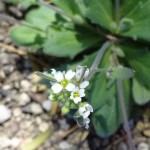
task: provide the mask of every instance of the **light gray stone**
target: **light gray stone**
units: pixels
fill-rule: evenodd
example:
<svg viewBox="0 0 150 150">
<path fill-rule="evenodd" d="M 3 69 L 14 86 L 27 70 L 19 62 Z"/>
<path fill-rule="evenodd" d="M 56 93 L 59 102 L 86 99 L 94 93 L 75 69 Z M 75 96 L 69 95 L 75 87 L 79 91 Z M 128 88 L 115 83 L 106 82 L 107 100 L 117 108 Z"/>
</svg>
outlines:
<svg viewBox="0 0 150 150">
<path fill-rule="evenodd" d="M 24 106 L 30 102 L 31 100 L 28 94 L 26 93 L 23 93 L 19 94 L 16 98 L 17 101 L 20 106 Z"/>
<path fill-rule="evenodd" d="M 20 82 L 21 88 L 25 91 L 30 91 L 31 83 L 27 80 L 23 80 Z"/>
<path fill-rule="evenodd" d="M 46 100 L 42 102 L 42 105 L 45 111 L 46 110 L 48 112 L 49 112 L 52 106 L 52 102 L 50 100 Z"/>
<path fill-rule="evenodd" d="M 59 144 L 59 149 L 62 150 L 71 150 L 72 149 L 72 145 L 70 144 L 66 141 L 61 141 Z"/>
<path fill-rule="evenodd" d="M 11 112 L 9 108 L 4 105 L 0 105 L 0 124 L 2 124 L 3 123 L 11 117 Z"/>
<path fill-rule="evenodd" d="M 139 144 L 137 150 L 149 150 L 149 145 L 143 142 Z"/>
<path fill-rule="evenodd" d="M 34 102 L 24 107 L 23 110 L 24 112 L 31 113 L 37 115 L 42 113 L 43 111 L 41 105 L 37 103 Z"/>
</svg>

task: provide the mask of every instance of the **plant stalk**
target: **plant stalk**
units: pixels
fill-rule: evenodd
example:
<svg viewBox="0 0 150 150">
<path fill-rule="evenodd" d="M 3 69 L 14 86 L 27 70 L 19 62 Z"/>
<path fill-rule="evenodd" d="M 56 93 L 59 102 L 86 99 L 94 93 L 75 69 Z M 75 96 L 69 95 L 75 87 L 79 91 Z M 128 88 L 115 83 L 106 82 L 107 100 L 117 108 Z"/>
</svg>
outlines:
<svg viewBox="0 0 150 150">
<path fill-rule="evenodd" d="M 118 98 L 120 103 L 122 114 L 124 120 L 124 124 L 127 135 L 128 144 L 129 146 L 129 150 L 136 150 L 133 143 L 132 138 L 131 132 L 130 129 L 128 122 L 128 118 L 126 109 L 124 96 L 123 92 L 123 88 L 122 81 L 121 80 L 117 80 L 117 84 Z"/>
<path fill-rule="evenodd" d="M 106 41 L 98 51 L 97 55 L 90 69 L 90 72 L 88 78 L 87 76 L 87 80 L 90 80 L 97 71 L 98 67 L 99 64 L 105 52 L 111 44 L 111 42 L 110 41 Z"/>
<path fill-rule="evenodd" d="M 116 23 L 119 24 L 120 16 L 119 10 L 120 6 L 120 0 L 115 0 L 115 11 Z"/>
</svg>

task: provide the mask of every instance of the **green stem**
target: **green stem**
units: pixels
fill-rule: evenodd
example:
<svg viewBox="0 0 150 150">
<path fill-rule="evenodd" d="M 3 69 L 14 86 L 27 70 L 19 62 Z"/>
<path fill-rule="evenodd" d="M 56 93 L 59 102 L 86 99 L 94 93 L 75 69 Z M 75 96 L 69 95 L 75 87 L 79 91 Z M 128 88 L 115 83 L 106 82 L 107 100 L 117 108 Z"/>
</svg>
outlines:
<svg viewBox="0 0 150 150">
<path fill-rule="evenodd" d="M 119 10 L 120 6 L 120 0 L 115 0 L 115 11 L 116 23 L 119 24 L 120 14 Z"/>
<path fill-rule="evenodd" d="M 90 72 L 88 77 L 87 80 L 90 80 L 96 72 L 98 68 L 98 64 L 99 65 L 102 58 L 105 52 L 111 44 L 111 42 L 110 41 L 106 41 L 98 51 L 97 55 L 90 69 Z"/>
<path fill-rule="evenodd" d="M 124 120 L 124 124 L 127 135 L 128 144 L 129 146 L 129 150 L 135 150 L 135 148 L 133 142 L 131 133 L 130 128 L 128 122 L 128 118 L 126 109 L 124 96 L 123 92 L 123 88 L 122 81 L 121 80 L 117 80 L 117 86 L 118 94 L 118 98 L 120 102 L 121 109 L 123 118 Z"/>
</svg>

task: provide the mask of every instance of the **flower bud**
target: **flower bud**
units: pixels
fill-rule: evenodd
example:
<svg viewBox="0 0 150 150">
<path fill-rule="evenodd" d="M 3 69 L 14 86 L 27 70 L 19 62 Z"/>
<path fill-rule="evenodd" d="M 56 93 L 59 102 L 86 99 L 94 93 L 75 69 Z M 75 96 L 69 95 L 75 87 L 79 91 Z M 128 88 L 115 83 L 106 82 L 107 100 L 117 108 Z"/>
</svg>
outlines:
<svg viewBox="0 0 150 150">
<path fill-rule="evenodd" d="M 64 106 L 63 106 L 61 110 L 62 114 L 64 114 L 64 115 L 68 113 L 70 112 L 68 111 L 70 111 L 68 107 Z"/>
</svg>

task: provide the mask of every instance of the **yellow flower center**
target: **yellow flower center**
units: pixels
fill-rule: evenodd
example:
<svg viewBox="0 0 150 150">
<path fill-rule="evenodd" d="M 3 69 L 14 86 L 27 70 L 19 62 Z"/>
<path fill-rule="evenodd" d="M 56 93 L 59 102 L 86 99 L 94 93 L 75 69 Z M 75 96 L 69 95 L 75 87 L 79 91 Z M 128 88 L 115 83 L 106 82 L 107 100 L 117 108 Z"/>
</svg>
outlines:
<svg viewBox="0 0 150 150">
<path fill-rule="evenodd" d="M 65 79 L 60 82 L 60 83 L 64 89 L 67 85 L 68 85 L 69 81 Z"/>
<path fill-rule="evenodd" d="M 75 91 L 77 92 L 74 92 L 73 97 L 75 98 L 80 96 L 79 92 Z"/>
</svg>

